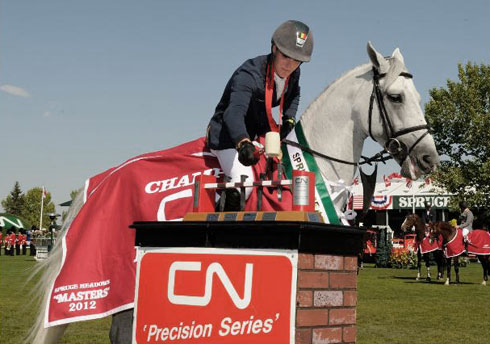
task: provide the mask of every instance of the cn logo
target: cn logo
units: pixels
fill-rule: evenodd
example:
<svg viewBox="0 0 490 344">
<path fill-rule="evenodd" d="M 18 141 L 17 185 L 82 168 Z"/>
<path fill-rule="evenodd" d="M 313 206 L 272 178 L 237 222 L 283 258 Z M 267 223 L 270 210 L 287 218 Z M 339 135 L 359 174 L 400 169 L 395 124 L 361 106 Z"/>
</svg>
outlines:
<svg viewBox="0 0 490 344">
<path fill-rule="evenodd" d="M 245 309 L 249 305 L 251 300 L 252 286 L 253 264 L 247 262 L 246 267 L 243 298 L 240 297 L 230 281 L 221 264 L 215 262 L 210 264 L 206 271 L 205 288 L 204 295 L 202 296 L 176 295 L 174 291 L 175 283 L 175 275 L 177 271 L 201 271 L 201 262 L 177 261 L 172 263 L 169 269 L 168 289 L 167 293 L 169 301 L 174 304 L 182 305 L 203 306 L 208 305 L 212 297 L 213 275 L 216 274 L 225 288 L 232 301 L 238 309 Z"/>
</svg>

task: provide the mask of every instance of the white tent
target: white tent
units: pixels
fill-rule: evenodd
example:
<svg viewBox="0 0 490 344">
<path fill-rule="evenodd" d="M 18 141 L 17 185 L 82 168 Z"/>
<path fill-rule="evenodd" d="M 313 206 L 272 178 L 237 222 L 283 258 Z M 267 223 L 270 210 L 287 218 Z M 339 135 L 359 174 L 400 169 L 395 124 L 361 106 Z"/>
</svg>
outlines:
<svg viewBox="0 0 490 344">
<path fill-rule="evenodd" d="M 371 202 L 370 209 L 377 210 L 381 210 L 402 209 L 415 211 L 415 209 L 423 209 L 426 202 L 431 204 L 434 209 L 447 209 L 451 195 L 444 190 L 434 185 L 430 179 L 413 181 L 408 180 L 393 172 L 389 177 L 383 176 L 384 182 L 377 182 L 375 192 Z M 353 185 L 354 203 L 354 209 L 358 210 L 363 208 L 363 191 L 361 182 Z"/>
</svg>

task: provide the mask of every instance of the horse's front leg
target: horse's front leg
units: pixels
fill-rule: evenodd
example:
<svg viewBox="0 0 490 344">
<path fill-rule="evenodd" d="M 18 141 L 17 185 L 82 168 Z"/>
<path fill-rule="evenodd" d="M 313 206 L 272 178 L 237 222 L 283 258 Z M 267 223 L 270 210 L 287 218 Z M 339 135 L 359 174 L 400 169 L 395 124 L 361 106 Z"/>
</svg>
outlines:
<svg viewBox="0 0 490 344">
<path fill-rule="evenodd" d="M 446 260 L 447 274 L 447 278 L 445 284 L 445 285 L 449 285 L 451 280 L 451 258 L 447 258 Z"/>
<path fill-rule="evenodd" d="M 427 253 L 423 255 L 424 261 L 425 261 L 425 265 L 427 270 L 427 274 L 426 281 L 429 282 L 431 281 L 430 268 L 430 253 Z"/>
<path fill-rule="evenodd" d="M 459 276 L 459 257 L 454 257 L 454 267 L 456 278 L 456 283 L 460 283 Z"/>
<path fill-rule="evenodd" d="M 483 271 L 483 280 L 481 284 L 484 285 L 486 285 L 488 280 L 488 275 L 490 267 L 490 256 L 488 256 L 478 255 L 477 257 L 481 264 Z"/>
<path fill-rule="evenodd" d="M 443 278 L 444 266 L 444 259 L 442 250 L 437 250 L 435 251 L 434 252 L 434 256 L 437 264 L 438 274 L 437 279 L 440 280 Z"/>
<path fill-rule="evenodd" d="M 421 276 L 421 263 L 422 257 L 420 249 L 417 252 L 417 275 L 416 279 L 417 281 L 420 280 Z"/>
</svg>

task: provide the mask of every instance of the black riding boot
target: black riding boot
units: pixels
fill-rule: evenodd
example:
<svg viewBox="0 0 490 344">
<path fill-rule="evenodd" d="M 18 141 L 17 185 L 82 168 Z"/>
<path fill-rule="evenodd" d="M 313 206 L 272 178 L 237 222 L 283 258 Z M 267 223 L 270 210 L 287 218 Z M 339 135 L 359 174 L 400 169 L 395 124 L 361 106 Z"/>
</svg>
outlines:
<svg viewBox="0 0 490 344">
<path fill-rule="evenodd" d="M 111 344 L 130 344 L 132 340 L 133 316 L 133 309 L 129 309 L 112 315 L 112 322 L 109 335 Z"/>
<path fill-rule="evenodd" d="M 240 211 L 240 193 L 238 190 L 234 189 L 226 189 L 222 194 L 220 200 L 218 201 L 217 208 L 218 211 Z M 224 208 L 221 207 L 223 200 L 222 201 L 223 196 L 225 198 L 224 203 Z"/>
</svg>

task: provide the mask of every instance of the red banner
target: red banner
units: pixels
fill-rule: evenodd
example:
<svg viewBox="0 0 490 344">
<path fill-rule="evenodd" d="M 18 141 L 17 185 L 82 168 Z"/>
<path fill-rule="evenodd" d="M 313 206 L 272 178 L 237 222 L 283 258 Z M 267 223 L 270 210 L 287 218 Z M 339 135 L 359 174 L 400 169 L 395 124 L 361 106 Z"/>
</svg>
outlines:
<svg viewBox="0 0 490 344">
<path fill-rule="evenodd" d="M 161 343 L 165 342 L 194 344 L 201 343 L 264 343 L 288 344 L 294 342 L 294 320 L 296 289 L 296 275 L 297 253 L 288 253 L 244 250 L 206 249 L 164 249 L 146 252 L 142 257 L 138 266 L 138 280 L 136 302 L 136 318 L 134 335 L 137 343 Z"/>
<path fill-rule="evenodd" d="M 202 174 L 221 176 L 218 161 L 205 147 L 204 137 L 191 142 L 166 150 L 141 155 L 89 179 L 86 185 L 86 201 L 63 238 L 63 256 L 62 267 L 55 281 L 50 294 L 45 325 L 52 326 L 76 321 L 100 318 L 133 307 L 135 280 L 135 231 L 127 227 L 136 221 L 172 221 L 181 220 L 185 214 L 192 209 L 192 190 L 195 178 Z M 280 209 L 291 205 L 291 193 L 283 192 L 283 203 L 278 202 L 275 192 L 264 188 L 263 210 Z M 253 209 L 256 203 L 256 195 L 253 191 L 246 208 Z M 264 160 L 256 166 L 256 174 L 264 170 Z"/>
</svg>

